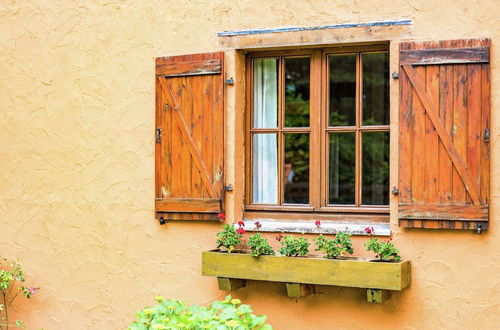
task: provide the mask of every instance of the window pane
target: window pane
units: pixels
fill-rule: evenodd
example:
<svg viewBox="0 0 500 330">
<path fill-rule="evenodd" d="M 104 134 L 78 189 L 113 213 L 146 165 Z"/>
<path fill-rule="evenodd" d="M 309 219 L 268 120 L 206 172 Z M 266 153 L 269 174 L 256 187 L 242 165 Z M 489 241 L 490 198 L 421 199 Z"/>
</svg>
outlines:
<svg viewBox="0 0 500 330">
<path fill-rule="evenodd" d="M 274 58 L 267 58 L 263 59 L 254 59 L 254 73 L 253 111 L 254 121 L 253 126 L 256 128 L 273 128 L 277 127 L 278 107 L 278 59 Z"/>
<path fill-rule="evenodd" d="M 363 125 L 380 125 L 389 124 L 389 55 L 386 51 L 385 53 L 370 53 L 362 54 L 363 78 Z"/>
<path fill-rule="evenodd" d="M 255 134 L 253 137 L 253 171 L 252 169 L 253 184 L 252 188 L 253 192 L 253 203 L 270 204 L 278 204 L 278 153 L 277 134 Z"/>
<path fill-rule="evenodd" d="M 285 58 L 285 127 L 309 127 L 309 117 L 310 81 L 310 58 Z"/>
<path fill-rule="evenodd" d="M 329 134 L 329 204 L 355 204 L 355 132 L 350 132 L 346 133 L 333 133 Z"/>
<path fill-rule="evenodd" d="M 292 204 L 309 204 L 309 134 L 292 134 L 285 134 L 285 151 L 284 174 L 284 202 Z"/>
<path fill-rule="evenodd" d="M 389 205 L 389 132 L 367 132 L 362 134 L 362 194 L 362 204 L 367 205 Z"/>
<path fill-rule="evenodd" d="M 355 53 L 350 55 L 339 55 L 329 56 L 329 122 L 330 126 L 355 126 L 356 90 L 356 57 Z"/>
</svg>

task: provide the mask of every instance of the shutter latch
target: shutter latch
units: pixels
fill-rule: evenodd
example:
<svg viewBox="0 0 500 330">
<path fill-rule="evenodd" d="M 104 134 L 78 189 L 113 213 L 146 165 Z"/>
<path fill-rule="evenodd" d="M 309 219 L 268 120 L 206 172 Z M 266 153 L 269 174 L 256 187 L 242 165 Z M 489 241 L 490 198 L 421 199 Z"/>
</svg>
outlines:
<svg viewBox="0 0 500 330">
<path fill-rule="evenodd" d="M 399 194 L 399 191 L 397 187 L 393 187 L 391 193 L 396 196 Z"/>
<path fill-rule="evenodd" d="M 484 134 L 484 138 L 483 136 L 484 142 L 489 143 L 490 141 L 490 131 L 489 129 L 485 129 Z"/>
<path fill-rule="evenodd" d="M 155 135 L 155 140 L 157 144 L 160 143 L 161 143 L 161 139 L 162 133 L 161 128 L 156 128 Z"/>
<path fill-rule="evenodd" d="M 399 73 L 397 72 L 393 72 L 392 74 L 392 78 L 395 79 L 399 79 Z"/>
</svg>

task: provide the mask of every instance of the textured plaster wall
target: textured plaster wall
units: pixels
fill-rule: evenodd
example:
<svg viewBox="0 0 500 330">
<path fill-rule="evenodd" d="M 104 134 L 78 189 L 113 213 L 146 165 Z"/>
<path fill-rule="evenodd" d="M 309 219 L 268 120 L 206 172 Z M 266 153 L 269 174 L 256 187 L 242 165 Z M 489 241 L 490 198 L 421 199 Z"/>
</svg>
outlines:
<svg viewBox="0 0 500 330">
<path fill-rule="evenodd" d="M 404 256 L 413 262 L 413 282 L 411 288 L 382 305 L 367 304 L 364 290 L 341 288 L 317 288 L 320 293 L 301 300 L 287 298 L 280 284 L 251 282 L 248 288 L 236 291 L 234 295 L 251 304 L 258 313 L 266 313 L 277 329 L 353 329 L 376 328 L 433 329 L 495 329 L 500 323 L 500 239 L 499 227 L 500 133 L 499 54 L 496 46 L 500 39 L 498 20 L 500 7 L 497 1 L 280 1 L 276 0 L 228 1 L 96 1 L 4 0 L 0 8 L 0 256 L 22 258 L 28 282 L 41 287 L 41 292 L 28 303 L 19 301 L 15 313 L 25 320 L 29 329 L 122 329 L 133 320 L 133 313 L 152 301 L 155 293 L 203 304 L 225 295 L 217 289 L 215 279 L 200 276 L 200 251 L 214 247 L 214 236 L 221 225 L 202 223 L 172 223 L 161 227 L 154 218 L 153 190 L 154 186 L 154 57 L 221 50 L 216 33 L 223 30 L 300 25 L 304 26 L 410 18 L 414 20 L 412 39 L 428 40 L 483 37 L 492 37 L 491 231 L 480 235 L 464 232 L 404 231 L 397 227 L 395 217 L 391 219 L 394 238 Z M 242 130 L 242 91 L 236 86 L 227 92 L 227 181 L 236 185 L 236 191 L 228 197 L 228 216 L 240 215 L 242 195 Z M 228 50 L 228 69 L 237 79 L 241 79 L 241 55 Z M 397 141 L 392 141 L 392 160 L 396 159 Z M 355 241 L 360 248 L 364 237 Z M 393 119 L 397 110 L 393 105 Z"/>
</svg>

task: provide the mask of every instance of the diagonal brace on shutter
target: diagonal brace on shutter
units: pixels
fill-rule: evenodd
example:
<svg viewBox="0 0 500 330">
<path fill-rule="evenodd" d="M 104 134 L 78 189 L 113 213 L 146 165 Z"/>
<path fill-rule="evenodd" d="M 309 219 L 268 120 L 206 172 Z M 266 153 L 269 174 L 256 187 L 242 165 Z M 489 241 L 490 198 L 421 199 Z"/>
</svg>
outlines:
<svg viewBox="0 0 500 330">
<path fill-rule="evenodd" d="M 471 175 L 467 170 L 466 166 L 454 145 L 452 139 L 442 124 L 439 118 L 438 106 L 425 88 L 425 80 L 422 79 L 411 65 L 402 65 L 402 66 L 422 103 L 423 106 L 435 128 L 444 147 L 452 161 L 475 205 L 480 205 L 482 202 L 477 188 Z"/>
<path fill-rule="evenodd" d="M 176 121 L 184 138 L 186 141 L 190 152 L 194 161 L 197 166 L 201 176 L 201 178 L 211 198 L 218 198 L 216 190 L 208 174 L 208 170 L 203 160 L 201 153 L 192 138 L 192 135 L 186 123 L 179 106 L 175 99 L 174 95 L 171 89 L 167 84 L 165 78 L 158 77 L 161 87 L 165 92 L 168 102 L 173 105 L 172 110 L 172 116 Z"/>
</svg>

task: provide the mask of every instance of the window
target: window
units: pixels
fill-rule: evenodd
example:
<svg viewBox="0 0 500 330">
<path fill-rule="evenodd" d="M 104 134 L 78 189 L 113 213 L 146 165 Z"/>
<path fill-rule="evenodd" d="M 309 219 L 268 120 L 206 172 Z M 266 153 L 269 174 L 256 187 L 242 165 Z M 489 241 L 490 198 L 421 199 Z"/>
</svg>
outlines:
<svg viewBox="0 0 500 330">
<path fill-rule="evenodd" d="M 265 211 L 388 213 L 389 195 L 389 56 L 387 44 L 362 47 L 351 47 L 272 52 L 260 52 L 250 53 L 247 58 L 247 125 L 247 170 L 246 209 Z"/>
</svg>

